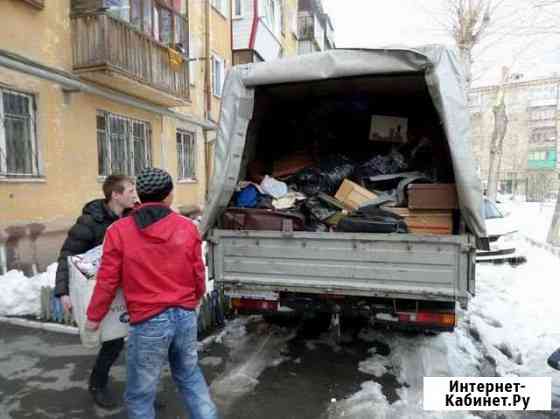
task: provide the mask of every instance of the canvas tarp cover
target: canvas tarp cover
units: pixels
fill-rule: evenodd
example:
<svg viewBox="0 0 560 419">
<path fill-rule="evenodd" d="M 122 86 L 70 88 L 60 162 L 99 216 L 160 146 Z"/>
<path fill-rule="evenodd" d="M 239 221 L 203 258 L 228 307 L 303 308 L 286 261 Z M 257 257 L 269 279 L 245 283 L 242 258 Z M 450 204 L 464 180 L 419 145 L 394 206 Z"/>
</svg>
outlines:
<svg viewBox="0 0 560 419">
<path fill-rule="evenodd" d="M 487 236 L 482 210 L 482 188 L 475 164 L 470 135 L 470 119 L 463 81 L 462 70 L 455 53 L 446 47 L 437 45 L 416 48 L 352 49 L 340 49 L 288 58 L 274 61 L 236 66 L 228 72 L 223 91 L 221 112 L 215 146 L 214 171 L 210 186 L 207 205 L 201 225 L 202 232 L 206 233 L 213 225 L 221 212 L 228 204 L 239 179 L 246 139 L 247 129 L 253 113 L 255 97 L 255 90 L 258 86 L 373 75 L 405 74 L 422 72 L 435 107 L 440 116 L 449 145 L 458 193 L 460 209 L 469 228 L 479 239 Z"/>
</svg>

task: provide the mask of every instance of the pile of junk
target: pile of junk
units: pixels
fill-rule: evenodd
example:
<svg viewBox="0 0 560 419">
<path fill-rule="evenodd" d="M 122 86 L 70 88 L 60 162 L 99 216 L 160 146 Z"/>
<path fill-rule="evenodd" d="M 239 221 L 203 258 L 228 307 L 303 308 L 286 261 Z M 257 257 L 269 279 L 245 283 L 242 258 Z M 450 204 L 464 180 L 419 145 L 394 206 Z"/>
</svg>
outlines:
<svg viewBox="0 0 560 419">
<path fill-rule="evenodd" d="M 221 228 L 231 230 L 254 230 L 367 233 L 458 234 L 462 228 L 457 195 L 448 145 L 438 115 L 417 112 L 417 116 L 397 113 L 383 114 L 370 110 L 369 101 L 353 100 L 349 101 L 323 100 L 311 108 L 269 109 L 257 119 L 261 122 L 250 127 L 244 168 L 235 192 L 228 207 L 221 215 Z"/>
</svg>

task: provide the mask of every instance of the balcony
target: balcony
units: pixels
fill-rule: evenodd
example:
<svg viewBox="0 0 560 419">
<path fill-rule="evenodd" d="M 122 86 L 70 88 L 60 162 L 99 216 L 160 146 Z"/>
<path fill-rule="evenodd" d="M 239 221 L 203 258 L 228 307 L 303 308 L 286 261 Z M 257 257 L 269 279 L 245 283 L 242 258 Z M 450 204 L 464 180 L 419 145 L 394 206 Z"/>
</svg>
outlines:
<svg viewBox="0 0 560 419">
<path fill-rule="evenodd" d="M 87 79 L 125 93 L 133 95 L 167 107 L 183 106 L 189 99 L 189 83 L 188 66 L 182 55 L 171 49 L 124 21 L 102 12 L 72 16 L 73 50 L 73 70 L 83 78 Z"/>
</svg>

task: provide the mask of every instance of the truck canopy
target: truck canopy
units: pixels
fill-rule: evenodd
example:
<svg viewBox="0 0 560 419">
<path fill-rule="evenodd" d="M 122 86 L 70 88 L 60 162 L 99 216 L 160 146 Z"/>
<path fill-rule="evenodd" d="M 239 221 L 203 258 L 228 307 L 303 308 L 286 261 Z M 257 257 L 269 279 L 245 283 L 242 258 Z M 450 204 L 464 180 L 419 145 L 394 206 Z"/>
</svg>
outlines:
<svg viewBox="0 0 560 419">
<path fill-rule="evenodd" d="M 461 213 L 470 231 L 480 239 L 487 237 L 482 208 L 482 187 L 476 168 L 471 145 L 469 112 L 463 84 L 462 70 L 454 52 L 444 46 L 427 46 L 412 49 L 390 48 L 366 50 L 360 49 L 341 49 L 267 62 L 235 66 L 229 71 L 224 85 L 220 118 L 215 146 L 214 164 L 207 205 L 201 225 L 201 231 L 205 234 L 213 227 L 219 214 L 227 207 L 236 186 L 248 163 L 247 147 L 251 141 L 250 125 L 258 112 L 255 106 L 257 88 L 267 86 L 278 87 L 277 91 L 292 87 L 291 95 L 305 94 L 306 82 L 332 81 L 329 88 L 334 89 L 343 85 L 338 81 L 354 78 L 376 77 L 376 89 L 403 90 L 402 94 L 412 94 L 423 89 L 427 91 L 441 122 L 449 148 Z M 295 84 L 300 87 L 294 90 Z"/>
</svg>

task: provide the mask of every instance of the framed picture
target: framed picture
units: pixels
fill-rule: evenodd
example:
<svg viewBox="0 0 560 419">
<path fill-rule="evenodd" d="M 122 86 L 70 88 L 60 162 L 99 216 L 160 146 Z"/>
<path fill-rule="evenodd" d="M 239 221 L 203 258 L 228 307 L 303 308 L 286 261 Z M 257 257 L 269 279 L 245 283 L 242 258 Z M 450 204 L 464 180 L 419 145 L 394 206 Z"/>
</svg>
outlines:
<svg viewBox="0 0 560 419">
<path fill-rule="evenodd" d="M 369 141 L 375 141 L 397 143 L 407 143 L 408 118 L 379 115 L 372 115 L 369 137 Z"/>
</svg>

